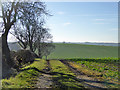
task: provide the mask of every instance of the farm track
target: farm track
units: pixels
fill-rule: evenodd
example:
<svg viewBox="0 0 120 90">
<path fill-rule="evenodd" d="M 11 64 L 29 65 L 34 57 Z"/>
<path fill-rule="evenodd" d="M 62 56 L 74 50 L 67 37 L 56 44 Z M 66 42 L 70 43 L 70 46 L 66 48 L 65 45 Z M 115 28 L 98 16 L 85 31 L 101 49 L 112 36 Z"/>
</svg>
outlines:
<svg viewBox="0 0 120 90">
<path fill-rule="evenodd" d="M 38 88 L 52 88 L 53 82 L 52 77 L 53 76 L 49 74 L 51 69 L 50 66 L 49 60 L 47 60 L 47 63 L 45 64 L 47 64 L 45 69 L 43 69 L 44 74 L 43 72 L 42 75 L 39 76 L 38 79 L 37 83 L 35 87 Z"/>
<path fill-rule="evenodd" d="M 58 60 L 61 61 L 64 65 L 68 66 L 68 67 L 70 70 L 71 71 L 76 75 L 76 80 L 83 84 L 86 89 L 89 88 L 91 90 L 100 90 L 106 88 L 108 88 L 104 86 L 102 82 L 99 81 L 94 79 L 93 77 L 89 77 L 83 73 L 77 70 L 77 69 L 70 65 L 68 61 L 62 60 Z M 54 81 L 53 79 L 53 75 L 56 75 L 58 73 L 52 73 L 51 71 L 50 60 L 47 60 L 47 63 L 45 64 L 47 64 L 45 69 L 43 69 L 42 73 L 43 74 L 39 76 L 38 79 L 37 83 L 35 87 L 38 88 L 51 88 L 58 85 L 58 82 Z"/>
<path fill-rule="evenodd" d="M 104 83 L 97 80 L 93 79 L 95 78 L 89 77 L 83 73 L 77 70 L 77 68 L 75 68 L 68 63 L 68 61 L 63 60 L 59 60 L 64 64 L 67 65 L 72 72 L 75 73 L 77 79 L 78 79 L 83 82 L 81 82 L 86 88 L 90 88 L 91 90 L 95 89 L 93 90 L 98 90 L 106 88 L 108 88 L 102 84 Z"/>
</svg>

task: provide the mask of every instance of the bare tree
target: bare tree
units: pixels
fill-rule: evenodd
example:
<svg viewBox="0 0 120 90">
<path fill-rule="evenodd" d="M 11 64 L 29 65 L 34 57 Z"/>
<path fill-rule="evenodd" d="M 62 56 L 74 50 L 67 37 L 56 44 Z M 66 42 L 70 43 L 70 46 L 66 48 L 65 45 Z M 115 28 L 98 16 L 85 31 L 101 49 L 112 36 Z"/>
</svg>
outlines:
<svg viewBox="0 0 120 90">
<path fill-rule="evenodd" d="M 52 36 L 49 32 L 49 29 L 47 28 L 42 28 L 38 33 L 37 38 L 36 45 L 37 43 L 36 48 L 37 46 L 38 55 L 41 59 L 44 55 L 45 56 L 47 57 L 52 51 L 55 47 L 52 43 Z M 47 58 L 46 57 L 46 59 L 47 59 Z"/>
<path fill-rule="evenodd" d="M 17 24 L 15 25 L 14 26 L 14 30 L 9 32 L 11 33 L 9 34 L 11 34 L 18 40 L 18 44 L 19 44 L 21 48 L 26 49 L 28 44 L 27 40 L 26 37 L 27 39 L 27 34 L 25 30 L 22 28 L 20 27 L 23 27 L 19 25 L 21 24 Z"/>
<path fill-rule="evenodd" d="M 45 9 L 45 4 L 41 2 L 5 2 L 1 4 L 2 12 L 2 16 L 1 16 L 3 20 L 3 30 L 1 31 L 2 33 L 2 49 L 3 55 L 4 55 L 6 59 L 8 64 L 11 66 L 13 65 L 13 63 L 10 57 L 10 52 L 7 41 L 7 37 L 9 32 L 12 27 L 12 26 L 16 24 L 16 22 L 22 22 L 22 24 L 23 26 L 26 21 L 27 23 L 27 20 L 31 20 L 30 22 L 33 23 L 35 22 L 32 21 L 33 16 L 35 16 L 37 20 L 39 18 L 38 16 L 42 17 L 41 16 L 41 15 L 48 14 L 46 10 Z M 22 39 L 22 36 L 20 36 L 19 39 L 19 41 L 21 37 Z"/>
<path fill-rule="evenodd" d="M 41 20 L 41 23 L 39 23 L 36 21 L 35 22 L 31 24 L 30 22 L 24 22 L 24 29 L 22 25 L 21 27 L 20 24 L 17 24 L 16 23 L 15 28 L 14 32 L 10 33 L 13 35 L 19 40 L 18 42 L 20 46 L 24 49 L 26 49 L 28 46 L 32 52 L 34 52 L 36 48 L 35 47 L 35 41 L 38 39 L 36 37 L 38 33 L 37 33 L 39 30 L 39 26 L 40 28 L 43 24 L 42 23 L 43 23 Z"/>
<path fill-rule="evenodd" d="M 43 45 L 42 45 L 44 49 L 43 48 L 42 55 L 43 57 L 44 55 L 46 60 L 47 60 L 47 56 L 51 54 L 50 53 L 55 49 L 55 44 L 54 46 L 52 42 L 50 43 L 43 43 Z"/>
<path fill-rule="evenodd" d="M 7 62 L 11 67 L 13 63 L 13 62 L 10 57 L 10 52 L 7 41 L 7 37 L 9 32 L 11 28 L 14 24 L 15 23 L 17 18 L 16 19 L 18 6 L 19 3 L 18 2 L 14 2 L 12 3 L 2 3 L 1 7 L 2 9 L 2 16 L 1 16 L 3 20 L 3 27 L 4 27 L 2 31 L 3 32 L 2 35 L 2 52 L 7 61 Z"/>
<path fill-rule="evenodd" d="M 25 12 L 26 11 L 22 16 L 21 18 L 20 16 L 20 22 L 22 25 L 21 27 L 20 24 L 16 24 L 14 35 L 19 41 L 20 46 L 25 49 L 26 49 L 28 45 L 30 49 L 33 53 L 34 52 L 36 48 L 35 49 L 36 45 L 35 43 L 36 39 L 36 35 L 37 33 L 41 28 L 45 22 L 44 20 L 44 16 L 50 16 L 49 12 L 48 14 L 45 8 L 45 5 L 43 5 L 39 8 L 40 10 L 38 13 L 38 9 L 35 9 L 34 8 L 35 6 L 39 6 L 39 4 L 37 3 L 32 4 L 30 3 L 24 3 L 24 5 L 30 4 L 28 5 L 32 7 L 33 8 L 25 8 Z M 36 14 L 35 11 L 35 10 L 36 10 Z M 17 23 L 19 23 L 18 21 Z"/>
</svg>

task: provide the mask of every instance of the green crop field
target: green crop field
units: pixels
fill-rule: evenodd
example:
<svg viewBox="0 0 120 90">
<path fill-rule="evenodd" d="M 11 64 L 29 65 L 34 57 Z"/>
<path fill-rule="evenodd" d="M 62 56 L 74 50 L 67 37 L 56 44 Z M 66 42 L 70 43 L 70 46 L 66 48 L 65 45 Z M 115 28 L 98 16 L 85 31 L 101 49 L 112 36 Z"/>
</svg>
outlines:
<svg viewBox="0 0 120 90">
<path fill-rule="evenodd" d="M 82 72 L 86 73 L 88 75 L 93 75 L 91 76 L 95 75 L 98 76 L 96 75 L 100 75 L 104 81 L 106 81 L 114 83 L 113 86 L 114 87 L 116 82 L 117 83 L 118 83 L 118 66 L 119 62 L 117 58 L 108 58 L 104 59 L 68 59 L 71 63 L 70 64 L 75 67 L 77 68 Z M 73 62 L 77 62 L 75 63 L 77 64 L 73 63 Z M 70 61 L 74 61 L 72 62 Z M 117 86 L 117 84 L 115 85 Z M 111 86 L 112 88 L 112 85 Z"/>
<path fill-rule="evenodd" d="M 69 44 L 65 43 L 67 44 L 62 43 L 58 43 L 54 45 L 56 46 L 55 50 L 47 57 L 50 59 L 62 59 L 66 58 L 64 59 L 69 58 L 106 58 L 104 57 L 109 58 L 107 57 L 112 58 L 117 58 L 118 56 L 118 47 L 112 46 L 102 46 L 92 45 L 76 44 Z"/>
<path fill-rule="evenodd" d="M 114 46 L 105 46 L 91 45 L 79 44 L 75 44 L 59 43 L 54 43 L 54 44 L 56 47 L 54 51 L 47 57 L 50 59 L 62 59 L 66 58 L 64 59 L 73 58 L 106 58 L 104 57 L 109 58 L 107 57 L 112 58 L 117 58 L 118 56 L 118 47 Z M 13 47 L 12 45 L 8 46 L 13 50 L 17 51 L 16 47 L 20 47 L 19 48 L 21 47 L 17 44 L 13 44 Z"/>
</svg>

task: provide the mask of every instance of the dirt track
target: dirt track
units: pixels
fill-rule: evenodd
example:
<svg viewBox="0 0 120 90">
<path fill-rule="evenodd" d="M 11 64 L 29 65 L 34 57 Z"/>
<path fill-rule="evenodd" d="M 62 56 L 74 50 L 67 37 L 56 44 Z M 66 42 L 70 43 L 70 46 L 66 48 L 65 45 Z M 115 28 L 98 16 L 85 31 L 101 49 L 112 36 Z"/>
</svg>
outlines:
<svg viewBox="0 0 120 90">
<path fill-rule="evenodd" d="M 76 77 L 77 80 L 81 82 L 79 83 L 82 83 L 86 89 L 88 88 L 92 90 L 100 90 L 104 88 L 108 88 L 104 85 L 104 83 L 93 78 L 94 77 L 89 77 L 83 73 L 82 73 L 75 68 L 71 66 L 68 62 L 69 61 L 64 60 L 60 60 L 61 62 L 67 66 L 68 66 L 69 69 L 74 73 L 75 73 Z M 47 65 L 45 69 L 43 71 L 44 73 L 38 77 L 38 81 L 36 85 L 36 88 L 50 88 L 54 87 L 55 83 L 54 85 L 55 82 L 52 77 L 53 77 L 53 75 L 57 74 L 55 73 L 51 73 L 50 71 L 51 69 L 50 64 L 48 59 L 47 61 Z"/>
<path fill-rule="evenodd" d="M 39 76 L 38 79 L 37 83 L 35 87 L 38 88 L 52 88 L 53 82 L 52 77 L 53 76 L 49 74 L 51 69 L 50 67 L 49 60 L 47 60 L 47 65 L 45 69 L 42 70 L 46 73 L 41 73 L 43 74 Z"/>
<path fill-rule="evenodd" d="M 92 77 L 89 77 L 83 73 L 79 71 L 75 68 L 71 66 L 68 62 L 69 61 L 64 60 L 60 60 L 61 62 L 68 66 L 70 70 L 74 73 L 75 73 L 77 79 L 81 80 L 83 85 L 87 88 L 95 89 L 95 90 L 99 89 L 108 88 L 104 85 L 102 84 L 104 83 L 97 80 Z"/>
</svg>

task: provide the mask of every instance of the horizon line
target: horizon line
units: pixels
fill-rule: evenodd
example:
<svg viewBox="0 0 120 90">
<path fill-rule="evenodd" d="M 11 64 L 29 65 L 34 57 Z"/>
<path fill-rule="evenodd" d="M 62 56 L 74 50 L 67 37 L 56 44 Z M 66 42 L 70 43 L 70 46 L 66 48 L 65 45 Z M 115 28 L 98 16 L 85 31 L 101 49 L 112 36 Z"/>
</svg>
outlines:
<svg viewBox="0 0 120 90">
<path fill-rule="evenodd" d="M 97 41 L 95 42 L 93 41 L 94 42 L 88 41 L 84 41 L 78 42 L 74 42 L 62 41 L 51 41 L 54 43 L 120 43 L 120 42 L 106 42 L 102 41 L 104 42 L 100 41 L 101 42 Z M 10 43 L 16 43 L 14 42 L 7 42 Z M 16 42 L 18 42 L 17 40 Z"/>
</svg>

